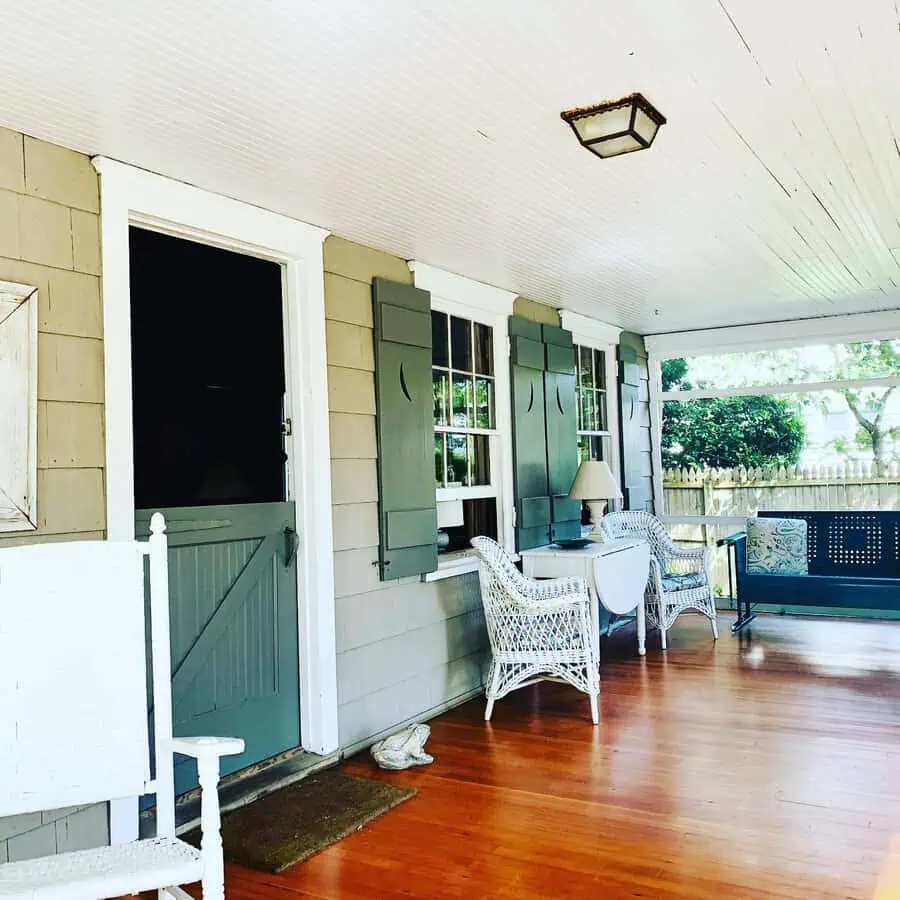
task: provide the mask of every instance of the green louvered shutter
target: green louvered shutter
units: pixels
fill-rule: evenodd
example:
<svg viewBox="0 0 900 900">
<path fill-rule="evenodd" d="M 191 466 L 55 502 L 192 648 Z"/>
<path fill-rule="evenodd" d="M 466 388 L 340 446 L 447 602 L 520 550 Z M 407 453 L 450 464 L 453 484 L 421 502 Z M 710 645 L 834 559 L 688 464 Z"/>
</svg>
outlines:
<svg viewBox="0 0 900 900">
<path fill-rule="evenodd" d="M 576 382 L 573 340 L 571 332 L 549 325 L 542 325 L 542 336 L 545 347 L 545 411 L 547 456 L 551 507 L 550 540 L 577 538 L 581 536 L 581 502 L 568 497 L 578 466 L 576 404 Z"/>
<path fill-rule="evenodd" d="M 435 484 L 433 460 L 433 399 L 431 369 L 431 324 L 429 291 L 375 277 L 373 284 L 376 384 L 376 428 L 378 444 L 378 472 L 380 537 L 379 560 L 381 581 L 431 572 L 437 569 Z"/>
<path fill-rule="evenodd" d="M 551 517 L 551 501 L 548 482 L 544 390 L 544 373 L 546 360 L 540 324 L 515 316 L 509 319 L 513 435 L 514 483 L 516 518 L 516 544 L 518 551 L 544 545 L 548 542 Z"/>
<path fill-rule="evenodd" d="M 568 495 L 577 469 L 576 380 L 572 335 L 569 331 L 513 316 L 510 320 L 511 379 L 513 411 L 513 435 L 517 549 L 522 550 L 544 545 L 553 540 L 580 536 L 581 501 L 569 499 Z"/>
<path fill-rule="evenodd" d="M 634 349 L 620 344 L 618 354 L 619 370 L 620 421 L 623 493 L 625 509 L 652 511 L 652 496 L 647 489 L 648 481 L 642 468 L 644 436 L 640 419 L 640 370 L 638 356 Z"/>
</svg>

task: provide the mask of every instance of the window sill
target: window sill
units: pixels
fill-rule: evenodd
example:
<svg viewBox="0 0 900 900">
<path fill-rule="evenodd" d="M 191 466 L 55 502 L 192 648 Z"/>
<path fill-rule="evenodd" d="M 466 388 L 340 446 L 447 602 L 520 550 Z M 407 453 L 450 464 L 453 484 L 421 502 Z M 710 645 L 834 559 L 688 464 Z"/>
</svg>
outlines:
<svg viewBox="0 0 900 900">
<path fill-rule="evenodd" d="M 465 552 L 461 552 L 439 558 L 438 569 L 424 575 L 424 580 L 428 583 L 477 571 L 478 565 L 477 558 L 473 555 Z"/>
<path fill-rule="evenodd" d="M 439 558 L 439 568 L 435 571 L 424 575 L 423 580 L 428 583 L 478 571 L 478 561 L 474 553 L 460 551 Z M 518 562 L 520 558 L 519 553 L 511 553 L 510 557 L 514 562 Z"/>
</svg>

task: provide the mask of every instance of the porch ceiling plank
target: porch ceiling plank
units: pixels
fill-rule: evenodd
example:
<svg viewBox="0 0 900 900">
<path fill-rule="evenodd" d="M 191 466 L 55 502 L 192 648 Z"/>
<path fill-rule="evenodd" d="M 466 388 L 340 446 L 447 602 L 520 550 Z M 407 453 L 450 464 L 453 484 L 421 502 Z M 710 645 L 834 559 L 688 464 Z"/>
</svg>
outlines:
<svg viewBox="0 0 900 900">
<path fill-rule="evenodd" d="M 328 277 L 367 285 L 373 274 L 409 282 L 402 260 L 413 259 L 645 334 L 896 309 L 900 306 L 900 105 L 893 71 L 900 40 L 891 0 L 807 0 L 736 3 L 729 0 L 533 5 L 513 16 L 490 4 L 476 15 L 467 4 L 440 3 L 439 8 L 341 0 L 308 16 L 297 5 L 233 6 L 211 20 L 199 6 L 163 0 L 151 8 L 97 0 L 91 17 L 64 0 L 42 0 L 29 15 L 8 21 L 4 37 L 17 51 L 0 61 L 5 93 L 4 122 L 29 134 L 92 153 L 101 153 L 334 231 L 323 250 Z M 559 110 L 636 91 L 641 90 L 669 119 L 649 151 L 604 161 L 583 152 L 559 118 Z M 53 149 L 44 149 L 29 171 L 31 201 L 67 199 L 91 213 L 88 173 L 57 171 Z M 367 327 L 369 320 L 350 292 L 334 306 L 335 316 Z M 228 60 L 251 51 L 254 71 L 235 73 Z M 7 133 L 1 149 L 8 156 L 20 153 L 19 139 Z M 188 63 L 194 78 L 179 77 Z"/>
</svg>

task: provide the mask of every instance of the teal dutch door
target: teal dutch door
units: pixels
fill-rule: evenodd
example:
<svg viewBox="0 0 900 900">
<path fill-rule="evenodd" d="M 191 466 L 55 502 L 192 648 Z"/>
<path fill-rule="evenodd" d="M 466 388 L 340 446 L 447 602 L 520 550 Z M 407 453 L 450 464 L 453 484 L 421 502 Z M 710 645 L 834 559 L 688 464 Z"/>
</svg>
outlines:
<svg viewBox="0 0 900 900">
<path fill-rule="evenodd" d="M 244 738 L 246 752 L 222 760 L 223 775 L 300 746 L 300 728 L 296 532 L 295 506 L 290 497 L 285 460 L 290 424 L 285 418 L 286 407 L 281 268 L 274 263 L 140 229 L 131 228 L 131 285 L 135 499 L 137 535 L 147 534 L 150 515 L 159 509 L 166 517 L 168 532 L 173 720 L 175 736 L 222 735 Z M 176 791 L 181 794 L 198 784 L 194 762 L 176 758 Z"/>
</svg>

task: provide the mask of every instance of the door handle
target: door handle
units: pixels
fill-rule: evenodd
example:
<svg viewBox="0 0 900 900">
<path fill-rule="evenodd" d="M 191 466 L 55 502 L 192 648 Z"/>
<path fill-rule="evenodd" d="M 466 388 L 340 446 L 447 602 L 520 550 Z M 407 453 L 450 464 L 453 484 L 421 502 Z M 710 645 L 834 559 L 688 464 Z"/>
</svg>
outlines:
<svg viewBox="0 0 900 900">
<path fill-rule="evenodd" d="M 285 548 L 284 559 L 284 564 L 286 568 L 290 568 L 295 559 L 299 545 L 299 536 L 294 528 L 289 526 L 284 529 Z"/>
</svg>

